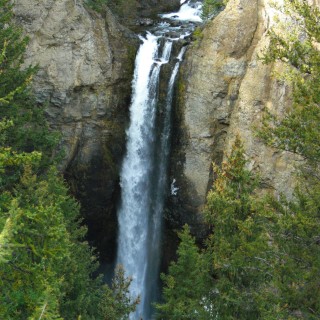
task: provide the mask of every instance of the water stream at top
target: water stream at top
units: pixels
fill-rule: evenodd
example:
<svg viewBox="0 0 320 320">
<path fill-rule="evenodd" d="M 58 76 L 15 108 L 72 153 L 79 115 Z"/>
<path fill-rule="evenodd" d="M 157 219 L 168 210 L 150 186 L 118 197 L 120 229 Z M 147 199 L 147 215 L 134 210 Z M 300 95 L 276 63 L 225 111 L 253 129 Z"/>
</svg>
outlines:
<svg viewBox="0 0 320 320">
<path fill-rule="evenodd" d="M 127 276 L 133 277 L 129 293 L 134 297 L 140 296 L 140 302 L 135 313 L 131 314 L 130 319 L 135 320 L 141 319 L 148 320 L 152 318 L 152 310 L 151 303 L 157 300 L 161 234 L 162 226 L 162 215 L 165 197 L 168 189 L 167 176 L 168 159 L 170 151 L 171 113 L 175 79 L 186 47 L 182 47 L 177 57 L 171 57 L 173 45 L 186 36 L 191 33 L 192 26 L 185 29 L 176 26 L 170 27 L 170 19 L 188 21 L 199 21 L 201 3 L 191 4 L 190 1 L 183 4 L 179 12 L 160 16 L 169 20 L 161 23 L 153 30 L 153 34 L 149 32 L 144 36 L 140 36 L 141 44 L 136 57 L 134 75 L 132 86 L 133 92 L 130 110 L 130 125 L 127 131 L 127 150 L 123 162 L 120 176 L 121 192 L 121 201 L 118 212 L 119 229 L 117 263 L 123 265 Z M 161 67 L 176 58 L 167 86 L 167 93 L 164 105 L 162 129 L 160 135 L 156 127 L 159 90 L 159 80 Z M 166 37 L 164 36 L 172 31 L 179 37 Z"/>
</svg>

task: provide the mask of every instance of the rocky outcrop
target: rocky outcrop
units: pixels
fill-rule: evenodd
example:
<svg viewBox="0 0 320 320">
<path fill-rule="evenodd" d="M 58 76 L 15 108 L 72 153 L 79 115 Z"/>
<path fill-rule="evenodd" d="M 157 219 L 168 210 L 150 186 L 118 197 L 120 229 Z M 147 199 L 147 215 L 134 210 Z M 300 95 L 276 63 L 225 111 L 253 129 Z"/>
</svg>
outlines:
<svg viewBox="0 0 320 320">
<path fill-rule="evenodd" d="M 102 255 L 104 255 L 104 244 L 109 243 L 109 255 L 112 256 L 110 243 L 116 238 L 116 216 L 114 210 L 118 186 L 118 172 L 125 144 L 125 129 L 128 119 L 128 109 L 130 101 L 133 66 L 137 43 L 135 37 L 127 30 L 119 25 L 109 10 L 101 16 L 84 6 L 81 0 L 15 0 L 15 14 L 18 21 L 23 27 L 30 39 L 24 63 L 39 66 L 39 71 L 34 79 L 34 89 L 37 101 L 46 105 L 46 111 L 51 127 L 61 132 L 61 149 L 65 152 L 61 166 L 73 191 L 82 204 L 89 230 L 89 235 L 96 239 Z"/>
<path fill-rule="evenodd" d="M 158 20 L 158 14 L 160 13 L 178 11 L 180 6 L 180 0 L 139 0 L 141 1 L 133 0 L 121 0 L 117 2 L 110 2 L 110 6 L 115 14 L 116 13 L 120 20 L 122 24 L 127 26 L 138 31 L 140 26 L 149 26 L 153 24 Z"/>
<path fill-rule="evenodd" d="M 137 6 L 139 11 L 141 12 L 140 15 L 146 17 L 155 16 L 160 13 L 166 12 L 170 12 L 178 10 L 180 6 L 180 0 L 143 0 L 138 2 Z"/>
<path fill-rule="evenodd" d="M 111 261 L 115 254 L 116 222 L 115 208 L 118 194 L 118 175 L 125 144 L 125 129 L 127 124 L 134 60 L 137 44 L 136 37 L 118 23 L 108 8 L 100 15 L 84 6 L 82 0 L 15 0 L 15 16 L 30 38 L 25 64 L 39 64 L 39 71 L 34 80 L 35 94 L 38 102 L 47 105 L 46 110 L 51 127 L 61 132 L 61 148 L 65 153 L 61 166 L 73 191 L 81 202 L 89 228 L 89 236 L 95 239 L 102 256 Z M 206 194 L 212 183 L 212 161 L 220 163 L 238 133 L 243 139 L 250 168 L 261 173 L 264 188 L 290 193 L 294 184 L 293 172 L 295 162 L 291 155 L 267 147 L 256 138 L 253 127 L 258 126 L 266 109 L 280 113 L 290 105 L 290 88 L 272 76 L 273 70 L 282 66 L 264 66 L 258 56 L 268 44 L 267 31 L 273 22 L 274 11 L 271 7 L 271 0 L 230 0 L 226 8 L 200 32 L 196 33 L 195 40 L 186 57 L 178 84 L 170 179 L 172 191 L 167 204 L 166 217 L 171 229 L 188 222 L 200 239 L 206 232 L 200 213 L 205 202 Z M 123 22 L 130 26 L 136 26 L 136 18 L 155 18 L 158 12 L 178 9 L 180 0 L 152 0 L 136 1 L 118 1 L 123 6 L 117 8 Z M 108 254 L 103 250 L 108 246 Z"/>
<path fill-rule="evenodd" d="M 176 131 L 174 138 L 171 166 L 171 181 L 175 181 L 174 187 L 178 190 L 176 195 L 171 195 L 168 201 L 167 219 L 170 224 L 179 223 L 189 223 L 200 238 L 205 233 L 200 214 L 205 203 L 206 195 L 212 183 L 212 162 L 221 163 L 224 153 L 228 151 L 236 135 L 240 135 L 244 143 L 250 168 L 261 173 L 263 187 L 291 195 L 294 184 L 294 158 L 290 154 L 267 147 L 256 137 L 254 127 L 258 126 L 266 109 L 279 114 L 290 105 L 290 90 L 284 83 L 273 77 L 273 71 L 282 67 L 280 65 L 264 65 L 259 57 L 268 44 L 267 30 L 271 27 L 275 11 L 271 6 L 271 0 L 230 0 L 225 10 L 218 15 L 213 21 L 209 22 L 201 33 L 197 32 L 197 37 L 184 62 L 179 82 L 176 118 Z"/>
</svg>

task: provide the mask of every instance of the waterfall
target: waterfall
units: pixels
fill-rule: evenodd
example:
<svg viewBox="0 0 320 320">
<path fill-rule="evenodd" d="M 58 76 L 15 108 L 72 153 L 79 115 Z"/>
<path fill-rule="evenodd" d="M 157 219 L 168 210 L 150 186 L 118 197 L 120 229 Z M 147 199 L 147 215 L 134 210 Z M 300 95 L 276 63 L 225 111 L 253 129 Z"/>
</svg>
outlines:
<svg viewBox="0 0 320 320">
<path fill-rule="evenodd" d="M 134 79 L 132 84 L 133 94 L 130 110 L 130 126 L 127 132 L 127 151 L 121 171 L 121 202 L 118 214 L 119 227 L 118 254 L 117 263 L 123 265 L 127 275 L 133 278 L 130 288 L 131 296 L 140 296 L 140 303 L 135 314 L 130 318 L 135 319 L 148 319 L 150 306 L 149 297 L 151 282 L 146 280 L 154 277 L 154 269 L 149 266 L 150 257 L 149 252 L 154 250 L 154 246 L 150 246 L 150 231 L 160 233 L 160 226 L 154 224 L 152 208 L 153 188 L 157 187 L 151 184 L 155 167 L 154 160 L 155 140 L 156 136 L 155 125 L 158 86 L 159 76 L 161 65 L 167 63 L 170 57 L 172 42 L 168 41 L 164 44 L 162 55 L 158 57 L 159 46 L 157 37 L 149 33 L 146 38 L 139 37 L 143 41 L 136 56 Z"/>
<path fill-rule="evenodd" d="M 157 179 L 156 189 L 157 191 L 155 195 L 154 204 L 153 226 L 157 229 L 161 229 L 161 224 L 162 220 L 161 217 L 164 203 L 165 189 L 167 181 L 167 170 L 170 148 L 171 123 L 172 109 L 172 104 L 174 84 L 183 55 L 187 47 L 183 47 L 180 52 L 177 58 L 177 61 L 174 67 L 169 81 L 168 86 L 165 108 L 164 115 L 164 124 L 163 129 L 161 134 L 160 143 L 159 154 L 157 157 L 157 164 L 158 164 L 156 169 L 157 173 L 156 177 Z M 152 247 L 151 253 L 158 252 L 159 238 L 160 234 L 156 232 L 151 232 L 151 237 L 152 241 L 150 243 Z M 153 260 L 158 259 L 155 256 Z"/>
<path fill-rule="evenodd" d="M 185 2 L 181 2 L 181 6 L 179 11 L 177 12 L 165 14 L 161 14 L 162 19 L 163 18 L 170 18 L 176 20 L 182 21 L 186 21 L 201 22 L 202 20 L 201 16 L 202 8 L 203 5 L 201 1 L 194 2 L 193 4 L 189 1 L 183 1 Z"/>
<path fill-rule="evenodd" d="M 118 220 L 119 228 L 117 264 L 121 264 L 124 268 L 127 276 L 131 277 L 130 293 L 133 298 L 140 297 L 140 302 L 135 312 L 130 315 L 130 320 L 150 320 L 152 313 L 152 302 L 157 301 L 162 220 L 165 196 L 169 187 L 167 181 L 168 160 L 170 151 L 171 117 L 174 84 L 182 58 L 187 47 L 182 48 L 178 56 L 168 83 L 165 103 L 162 116 L 161 133 L 156 127 L 157 119 L 158 91 L 161 66 L 169 62 L 174 41 L 178 41 L 179 37 L 170 39 L 164 41 L 168 23 L 164 24 L 159 24 L 159 28 L 156 32 L 157 36 L 149 33 L 144 37 L 140 36 L 141 44 L 136 57 L 134 75 L 132 86 L 133 93 L 130 109 L 130 125 L 127 131 L 127 149 L 120 174 L 121 196 L 121 201 L 118 212 Z M 186 20 L 199 21 L 198 7 L 190 11 L 189 2 L 181 7 L 179 18 Z M 181 39 L 192 32 L 193 25 L 187 27 L 187 31 L 181 28 Z M 174 26 L 172 30 L 177 30 Z"/>
<path fill-rule="evenodd" d="M 150 302 L 155 301 L 157 297 L 157 289 L 158 285 L 157 281 L 159 270 L 160 246 L 162 223 L 162 216 L 166 192 L 167 180 L 167 173 L 170 148 L 171 126 L 173 90 L 175 81 L 182 58 L 182 57 L 187 47 L 183 47 L 180 52 L 177 58 L 178 60 L 175 65 L 168 84 L 166 101 L 164 113 L 164 123 L 160 138 L 160 144 L 157 156 L 157 165 L 155 169 L 155 174 L 156 182 L 153 187 L 155 190 L 152 209 L 152 220 L 149 226 L 149 253 L 148 276 L 149 285 L 146 291 L 147 299 L 147 303 L 150 304 Z"/>
</svg>

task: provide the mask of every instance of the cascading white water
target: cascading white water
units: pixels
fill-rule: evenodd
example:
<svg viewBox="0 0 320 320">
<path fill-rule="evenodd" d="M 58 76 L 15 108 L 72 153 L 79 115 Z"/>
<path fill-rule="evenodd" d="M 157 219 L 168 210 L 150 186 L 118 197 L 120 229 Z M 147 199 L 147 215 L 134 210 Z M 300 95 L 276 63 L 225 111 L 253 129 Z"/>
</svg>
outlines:
<svg viewBox="0 0 320 320">
<path fill-rule="evenodd" d="M 174 13 L 162 14 L 161 17 L 166 18 L 170 18 L 175 20 L 186 21 L 201 22 L 202 20 L 201 16 L 202 8 L 202 2 L 200 1 L 197 2 L 192 5 L 191 6 L 191 1 L 184 1 L 181 6 L 179 11 Z"/>
<path fill-rule="evenodd" d="M 133 278 L 130 288 L 132 296 L 140 296 L 140 302 L 135 313 L 130 319 L 147 319 L 149 311 L 148 298 L 145 292 L 149 292 L 147 278 L 148 278 L 149 244 L 148 233 L 152 224 L 151 217 L 152 198 L 151 191 L 153 187 L 151 184 L 154 165 L 153 157 L 154 153 L 155 125 L 155 120 L 157 96 L 157 88 L 161 65 L 168 62 L 173 42 L 168 41 L 164 46 L 162 56 L 158 60 L 158 38 L 149 33 L 145 39 L 141 37 L 142 43 L 139 49 L 136 60 L 133 84 L 133 96 L 130 111 L 130 126 L 127 132 L 127 151 L 121 171 L 121 203 L 118 213 L 119 228 L 118 249 L 118 264 L 123 265 L 127 275 Z"/>
<path fill-rule="evenodd" d="M 175 81 L 182 58 L 187 47 L 183 47 L 180 52 L 177 58 L 177 61 L 173 69 L 168 85 L 164 113 L 163 128 L 160 137 L 160 144 L 156 154 L 157 164 L 155 168 L 155 175 L 154 193 L 152 209 L 152 220 L 149 226 L 149 254 L 148 275 L 149 286 L 146 292 L 148 298 L 148 302 L 156 300 L 157 288 L 158 284 L 157 281 L 159 270 L 160 248 L 160 244 L 162 224 L 162 216 L 164 205 L 164 201 L 166 193 L 167 179 L 167 170 L 170 150 L 170 146 L 172 107 L 173 92 Z"/>
<path fill-rule="evenodd" d="M 134 78 L 132 84 L 133 93 L 130 109 L 130 126 L 127 132 L 127 151 L 123 163 L 120 177 L 121 191 L 121 201 L 118 212 L 118 220 L 119 226 L 117 263 L 123 266 L 127 275 L 132 278 L 130 293 L 132 297 L 140 296 L 140 301 L 136 311 L 130 315 L 130 320 L 150 320 L 152 312 L 151 303 L 157 300 L 160 253 L 160 246 L 162 223 L 162 215 L 167 184 L 167 171 L 170 148 L 171 116 L 174 83 L 182 57 L 187 47 L 182 48 L 172 71 L 168 85 L 161 132 L 156 127 L 156 122 L 159 78 L 161 66 L 169 62 L 173 43 L 180 37 L 166 40 L 160 56 L 159 54 L 161 38 L 165 31 L 166 25 L 160 25 L 159 37 L 148 33 L 146 38 L 140 37 L 142 43 L 138 51 L 135 63 Z M 197 6 L 190 10 L 189 2 L 182 5 L 178 19 L 185 20 L 199 21 L 199 14 Z M 183 36 L 190 34 L 191 30 Z"/>
<path fill-rule="evenodd" d="M 170 149 L 171 122 L 172 110 L 172 106 L 173 92 L 175 80 L 178 72 L 179 67 L 187 47 L 182 47 L 178 56 L 177 57 L 177 61 L 173 69 L 168 85 L 164 115 L 164 124 L 163 129 L 161 133 L 159 153 L 157 157 L 157 163 L 158 165 L 156 169 L 157 175 L 156 194 L 154 202 L 154 207 L 153 223 L 156 229 L 161 229 L 161 223 L 162 221 L 161 216 L 163 208 L 164 203 L 163 199 L 165 194 L 165 188 L 167 180 L 167 173 L 168 160 Z M 154 232 L 151 233 L 152 237 L 152 243 L 153 248 L 157 248 L 159 244 L 159 233 Z M 157 252 L 159 250 L 152 250 L 153 252 Z"/>
</svg>

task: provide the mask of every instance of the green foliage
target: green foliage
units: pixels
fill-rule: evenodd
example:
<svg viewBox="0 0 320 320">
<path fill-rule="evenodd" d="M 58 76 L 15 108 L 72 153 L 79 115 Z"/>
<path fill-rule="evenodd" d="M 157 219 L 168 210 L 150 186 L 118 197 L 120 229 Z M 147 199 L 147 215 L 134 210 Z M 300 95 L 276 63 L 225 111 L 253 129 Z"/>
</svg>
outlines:
<svg viewBox="0 0 320 320">
<path fill-rule="evenodd" d="M 203 38 L 203 33 L 201 28 L 199 27 L 197 27 L 192 34 L 192 36 L 193 44 L 197 46 L 201 43 L 201 41 Z"/>
<path fill-rule="evenodd" d="M 295 202 L 289 202 L 285 199 L 278 201 L 270 201 L 272 210 L 276 213 L 278 218 L 270 232 L 273 236 L 275 246 L 278 250 L 273 266 L 275 291 L 270 296 L 277 305 L 281 319 L 319 319 L 320 313 L 319 298 L 319 276 L 320 272 L 319 255 L 319 238 L 320 231 L 319 200 L 320 190 L 318 165 L 320 158 L 320 129 L 319 125 L 320 115 L 320 62 L 319 44 L 320 38 L 320 12 L 316 6 L 310 6 L 307 0 L 294 0 L 286 2 L 286 13 L 296 20 L 294 26 L 286 26 L 290 33 L 286 32 L 280 34 L 273 31 L 270 32 L 271 42 L 270 47 L 263 57 L 266 63 L 282 60 L 290 69 L 285 78 L 291 81 L 293 88 L 293 106 L 284 117 L 280 119 L 273 115 L 268 115 L 265 120 L 263 129 L 258 133 L 263 140 L 270 145 L 299 154 L 306 160 L 305 166 L 301 168 L 300 183 Z M 270 310 L 269 319 L 276 309 Z"/>
<path fill-rule="evenodd" d="M 28 40 L 22 36 L 22 32 L 11 23 L 12 7 L 9 0 L 0 0 L 0 168 L 0 318 L 8 320 L 71 319 L 109 319 L 109 312 L 115 312 L 119 319 L 135 308 L 136 301 L 132 301 L 127 297 L 128 281 L 122 275 L 117 275 L 117 284 L 111 289 L 103 284 L 101 277 L 95 278 L 93 276 L 97 269 L 97 263 L 92 251 L 85 240 L 86 228 L 81 225 L 78 203 L 68 194 L 68 190 L 52 159 L 53 150 L 58 140 L 57 135 L 50 133 L 41 107 L 36 106 L 28 87 L 35 69 L 31 67 L 21 70 L 22 58 Z M 100 304 L 106 307 L 99 308 Z"/>
<path fill-rule="evenodd" d="M 6 127 L 1 133 L 1 146 L 5 147 L 9 146 L 10 154 L 19 153 L 29 153 L 33 151 L 40 151 L 42 154 L 39 164 L 39 169 L 47 167 L 53 159 L 53 150 L 57 143 L 59 138 L 57 134 L 49 131 L 48 126 L 43 113 L 43 107 L 37 106 L 34 99 L 31 94 L 28 87 L 36 70 L 33 66 L 20 69 L 23 62 L 23 55 L 25 51 L 28 39 L 22 35 L 22 30 L 16 27 L 11 21 L 13 15 L 11 1 L 5 0 L 0 0 L 0 103 L 0 118 L 10 121 L 11 125 Z M 0 187 L 12 185 L 17 182 L 22 171 L 22 166 L 15 166 L 15 173 L 8 169 L 2 172 Z"/>
<path fill-rule="evenodd" d="M 108 3 L 110 1 L 106 0 L 86 0 L 85 3 L 87 6 L 96 11 L 100 13 L 102 13 L 105 7 Z"/>
<path fill-rule="evenodd" d="M 68 256 L 70 246 L 69 237 L 64 221 L 64 213 L 63 208 L 66 204 L 60 195 L 49 192 L 56 187 L 45 181 L 40 181 L 31 173 L 31 169 L 27 167 L 24 175 L 6 210 L 1 212 L 1 222 L 5 221 L 6 231 L 6 242 L 10 244 L 12 250 L 11 257 L 7 257 L 8 262 L 1 264 L 1 299 L 3 303 L 0 314 L 6 319 L 24 319 L 31 317 L 42 305 L 47 304 L 48 311 L 58 315 L 57 300 L 61 299 L 60 279 L 63 274 L 65 262 Z M 49 308 L 52 304 L 54 309 Z"/>
<path fill-rule="evenodd" d="M 263 130 L 260 131 L 259 136 L 270 145 L 299 154 L 312 164 L 316 164 L 320 156 L 320 129 L 319 125 L 320 115 L 320 61 L 319 46 L 320 38 L 319 9 L 316 7 L 310 7 L 307 1 L 297 0 L 292 1 L 286 1 L 286 10 L 289 15 L 296 19 L 295 28 L 289 27 L 290 33 L 277 33 L 274 31 L 270 31 L 271 42 L 270 46 L 264 57 L 264 62 L 269 63 L 278 60 L 284 61 L 287 65 L 291 67 L 289 75 L 286 78 L 292 79 L 294 103 L 292 109 L 287 113 L 283 119 L 279 119 L 273 115 L 268 115 L 265 120 Z"/>
<path fill-rule="evenodd" d="M 212 303 L 215 314 L 224 319 L 274 319 L 275 313 L 278 319 L 318 319 L 320 312 L 319 295 L 320 249 L 317 237 L 320 233 L 319 198 L 319 188 L 304 189 L 304 193 L 297 192 L 295 201 L 289 201 L 284 198 L 277 200 L 271 196 L 261 200 L 254 192 L 256 183 L 251 174 L 245 168 L 244 150 L 241 143 L 237 138 L 230 155 L 220 169 L 216 168 L 216 177 L 212 191 L 208 194 L 206 215 L 209 222 L 214 225 L 214 231 L 208 240 L 212 249 L 214 275 L 217 280 L 214 287 L 215 294 Z"/>
<path fill-rule="evenodd" d="M 35 71 L 33 67 L 29 67 L 23 70 L 19 69 L 23 61 L 23 57 L 28 39 L 22 36 L 21 30 L 14 26 L 11 22 L 13 16 L 11 0 L 0 0 L 0 107 L 6 106 L 15 98 L 19 95 L 23 96 L 23 92 L 30 81 Z"/>
<path fill-rule="evenodd" d="M 260 319 L 260 314 L 257 294 L 267 280 L 265 258 L 263 252 L 267 251 L 268 247 L 267 242 L 268 238 L 264 228 L 264 217 L 261 211 L 260 205 L 253 193 L 257 184 L 256 178 L 245 168 L 246 163 L 243 146 L 238 137 L 234 144 L 230 155 L 222 165 L 222 169 L 215 167 L 216 178 L 212 189 L 209 193 L 207 199 L 206 218 L 208 222 L 214 226 L 214 231 L 208 240 L 212 249 L 214 273 L 217 280 L 215 284 L 213 306 L 216 316 L 222 319 Z"/>
<path fill-rule="evenodd" d="M 13 127 L 13 122 L 8 120 L 0 121 L 0 173 L 5 173 L 6 168 L 11 167 L 15 167 L 20 165 L 24 165 L 28 163 L 37 163 L 41 158 L 41 153 L 35 151 L 30 153 L 20 153 L 13 151 L 11 147 L 4 147 L 4 141 L 7 141 L 6 137 L 8 133 L 9 128 Z M 2 183 L 2 177 L 0 177 L 0 187 Z"/>
<path fill-rule="evenodd" d="M 229 0 L 204 0 L 203 5 L 202 17 L 205 19 L 207 19 L 213 16 L 218 13 L 218 12 L 224 8 L 228 1 Z"/>
<path fill-rule="evenodd" d="M 104 291 L 103 298 L 100 302 L 99 307 L 104 320 L 125 320 L 129 319 L 129 314 L 135 310 L 136 306 L 139 302 L 139 298 L 133 299 L 130 295 L 129 291 L 129 287 L 131 283 L 131 279 L 125 278 L 124 270 L 121 266 L 118 266 L 115 272 L 115 276 L 113 280 L 111 289 L 106 286 Z"/>
<path fill-rule="evenodd" d="M 264 301 L 263 315 L 263 319 L 273 319 L 274 314 L 277 314 L 279 319 L 319 319 L 320 313 L 320 305 L 319 301 L 320 289 L 319 275 L 320 273 L 320 250 L 319 241 L 320 227 L 319 204 L 319 191 L 313 192 L 296 192 L 296 200 L 288 202 L 284 197 L 278 201 L 273 198 L 269 198 L 269 214 L 272 218 L 267 227 L 272 243 L 272 254 L 269 259 L 269 272 L 272 276 L 272 280 L 268 288 L 261 293 L 261 297 Z"/>
<path fill-rule="evenodd" d="M 191 236 L 188 226 L 186 226 L 179 234 L 181 242 L 177 251 L 178 259 L 170 265 L 168 275 L 162 274 L 161 277 L 164 283 L 163 296 L 165 303 L 156 305 L 159 315 L 159 319 L 168 319 L 172 320 L 189 319 L 200 319 L 204 320 L 210 318 L 210 308 L 207 304 L 210 292 L 210 285 L 212 281 L 210 274 L 210 263 L 207 255 L 200 253 L 195 243 L 195 239 Z"/>
<path fill-rule="evenodd" d="M 297 190 L 294 200 L 289 201 L 283 197 L 278 200 L 271 196 L 261 197 L 254 192 L 258 181 L 247 168 L 242 142 L 237 138 L 228 157 L 219 170 L 218 166 L 214 168 L 216 177 L 212 189 L 208 194 L 205 214 L 207 222 L 214 228 L 207 241 L 207 246 L 203 252 L 199 252 L 193 239 L 186 228 L 180 235 L 182 240 L 178 250 L 178 261 L 169 268 L 169 275 L 163 276 L 164 284 L 164 304 L 159 306 L 161 319 L 199 319 L 238 319 L 251 320 L 262 319 L 266 320 L 281 319 L 318 319 L 320 315 L 320 304 L 318 298 L 320 294 L 320 248 L 319 244 L 320 224 L 320 192 L 319 181 L 308 187 L 302 184 L 303 192 Z M 204 262 L 204 267 L 199 267 L 200 262 Z M 200 314 L 204 309 L 208 314 Z M 196 316 L 192 310 L 197 310 Z"/>
</svg>

